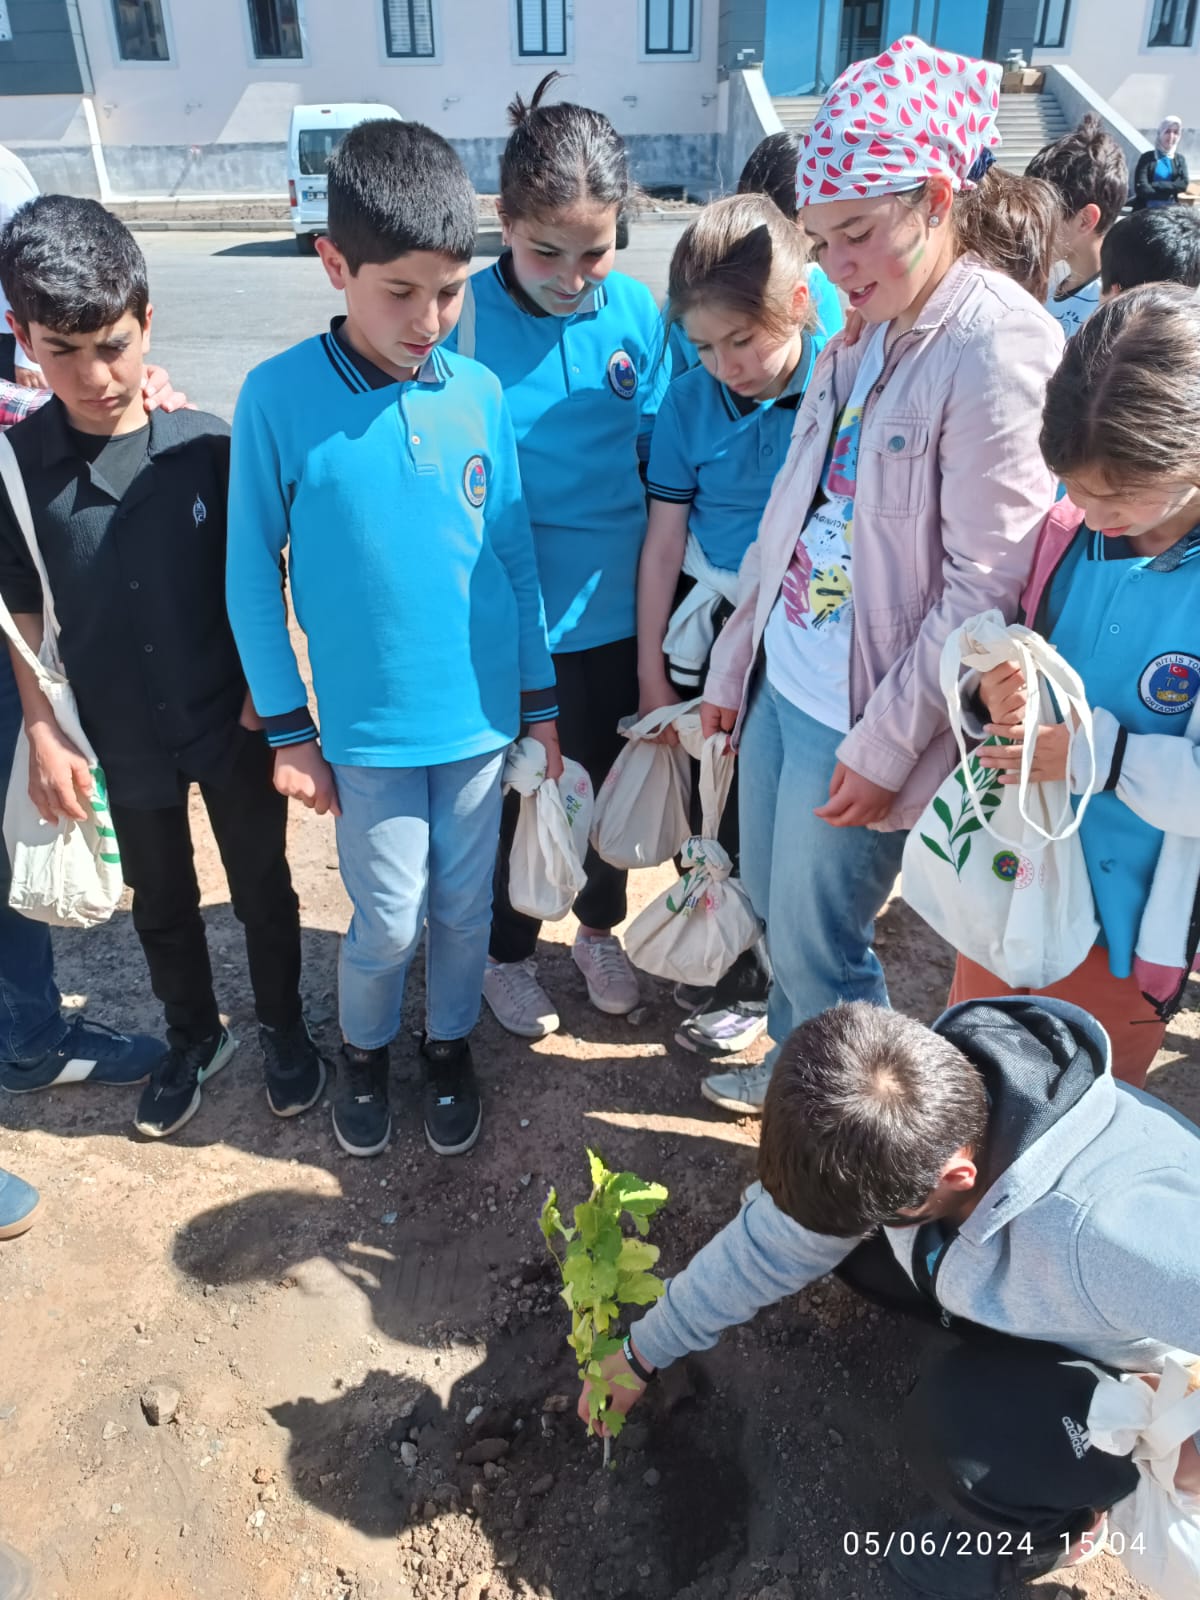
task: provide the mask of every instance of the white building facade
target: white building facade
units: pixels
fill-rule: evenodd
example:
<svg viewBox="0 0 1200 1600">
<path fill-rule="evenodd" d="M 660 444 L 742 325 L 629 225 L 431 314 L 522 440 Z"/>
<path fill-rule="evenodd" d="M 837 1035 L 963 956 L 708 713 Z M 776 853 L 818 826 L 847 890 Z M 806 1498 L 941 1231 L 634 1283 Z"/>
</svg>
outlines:
<svg viewBox="0 0 1200 1600">
<path fill-rule="evenodd" d="M 723 0 L 7 0 L 14 38 L 0 45 L 0 141 L 21 152 L 42 185 L 94 193 L 98 143 L 113 194 L 120 196 L 283 192 L 288 114 L 295 103 L 379 102 L 435 127 L 456 144 L 478 188 L 494 191 L 509 102 L 517 90 L 528 96 L 544 73 L 558 68 L 567 79 L 555 93 L 607 112 L 629 142 L 641 182 L 708 190 L 714 185 L 719 117 L 718 50 Z M 61 51 L 57 79 L 43 64 L 50 50 Z"/>
<path fill-rule="evenodd" d="M 1058 62 L 1070 67 L 1131 124 L 1152 139 L 1164 115 L 1180 115 L 1184 125 L 1184 152 L 1194 166 L 1200 161 L 1200 0 L 1040 0 L 1033 54 L 1039 66 Z"/>
</svg>

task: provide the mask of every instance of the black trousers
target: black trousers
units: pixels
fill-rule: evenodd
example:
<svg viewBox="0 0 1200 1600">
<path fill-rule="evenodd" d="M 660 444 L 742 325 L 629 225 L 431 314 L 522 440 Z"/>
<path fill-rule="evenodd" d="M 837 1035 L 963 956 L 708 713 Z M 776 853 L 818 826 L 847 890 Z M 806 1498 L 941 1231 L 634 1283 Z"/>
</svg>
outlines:
<svg viewBox="0 0 1200 1600">
<path fill-rule="evenodd" d="M 273 755 L 261 735 L 247 733 L 229 783 L 219 788 L 202 782 L 200 787 L 227 878 L 234 912 L 244 928 L 249 969 L 259 1022 L 272 1027 L 288 1026 L 302 1015 L 299 987 L 301 959 L 299 907 L 286 858 L 287 800 L 273 789 Z M 147 960 L 153 991 L 163 1005 L 170 1044 L 182 1046 L 213 1035 L 220 1023 L 203 920 L 185 797 L 177 806 L 144 811 L 115 804 L 111 808 L 125 879 L 133 891 L 132 918 Z"/>
<path fill-rule="evenodd" d="M 1059 1555 L 1106 1510 L 1135 1490 L 1139 1475 L 1130 1458 L 1109 1455 L 1087 1445 L 1087 1414 L 1098 1379 L 1092 1371 L 1069 1364 L 1080 1358 L 1057 1344 L 1022 1340 L 952 1318 L 948 1337 L 930 1344 L 918 1381 L 906 1400 L 901 1426 L 906 1449 L 915 1474 L 940 1504 L 970 1527 L 1029 1538 L 1036 1550 Z M 940 1323 L 939 1309 L 915 1288 L 880 1233 L 857 1248 L 838 1269 L 837 1276 L 874 1303 L 931 1324 Z"/>
<path fill-rule="evenodd" d="M 637 639 L 627 639 L 581 651 L 555 654 L 559 711 L 558 730 L 562 754 L 582 764 L 597 791 L 626 743 L 617 732 L 617 722 L 638 710 Z M 494 960 L 506 963 L 522 960 L 534 954 L 541 923 L 512 909 L 508 889 L 509 857 L 519 812 L 519 795 L 505 796 L 494 882 L 493 917 L 489 951 Z M 584 864 L 588 880 L 571 908 L 582 925 L 603 930 L 617 926 L 626 916 L 627 873 L 602 860 L 589 845 Z"/>
<path fill-rule="evenodd" d="M 15 336 L 8 331 L 0 332 L 0 379 L 10 382 L 14 381 L 16 344 Z"/>
</svg>

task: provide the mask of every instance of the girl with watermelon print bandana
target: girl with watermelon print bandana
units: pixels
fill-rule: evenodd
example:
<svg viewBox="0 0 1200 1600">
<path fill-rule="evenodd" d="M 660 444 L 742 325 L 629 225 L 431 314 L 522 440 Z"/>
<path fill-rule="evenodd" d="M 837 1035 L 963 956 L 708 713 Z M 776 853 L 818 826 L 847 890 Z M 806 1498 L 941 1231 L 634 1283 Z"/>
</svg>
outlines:
<svg viewBox="0 0 1200 1600">
<path fill-rule="evenodd" d="M 943 641 L 960 622 L 993 606 L 1012 618 L 1055 487 L 1037 446 L 1044 390 L 1063 347 L 1057 324 L 1009 274 L 1017 251 L 1005 250 L 970 173 L 995 144 L 1000 68 L 942 51 L 909 37 L 844 73 L 826 98 L 798 157 L 798 200 L 814 257 L 865 324 L 857 343 L 835 338 L 817 362 L 755 543 L 742 564 L 738 607 L 716 643 L 704 692 L 705 731 L 727 730 L 738 750 L 743 880 L 764 923 L 774 976 L 767 1029 L 777 1046 L 800 1023 L 842 1000 L 888 1001 L 882 969 L 872 947 L 875 919 L 894 885 L 906 832 L 956 761 L 937 675 Z M 707 1080 L 705 1096 L 735 1113 L 760 1112 L 774 1060 Z"/>
</svg>

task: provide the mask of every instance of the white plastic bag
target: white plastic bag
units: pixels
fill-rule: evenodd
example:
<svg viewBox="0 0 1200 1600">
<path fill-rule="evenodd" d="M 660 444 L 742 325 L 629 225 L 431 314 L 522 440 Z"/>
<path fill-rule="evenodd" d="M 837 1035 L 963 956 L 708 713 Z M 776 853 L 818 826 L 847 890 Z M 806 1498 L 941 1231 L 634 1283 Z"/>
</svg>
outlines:
<svg viewBox="0 0 1200 1600">
<path fill-rule="evenodd" d="M 21 473 L 8 440 L 0 434 L 0 471 L 12 509 L 25 537 L 43 589 L 43 643 L 36 657 L 17 629 L 6 607 L 0 601 L 0 629 L 12 642 L 49 701 L 60 730 L 87 759 L 93 784 L 87 820 L 80 822 L 62 818 L 56 825 L 43 820 L 28 794 L 29 748 L 24 726 L 18 733 L 4 809 L 3 834 L 11 866 L 9 907 L 32 919 L 60 926 L 87 927 L 108 921 L 118 904 L 123 888 L 119 853 L 109 811 L 105 779 L 94 752 L 80 724 L 77 707 L 57 650 L 58 628 L 46 571 L 38 548 Z"/>
<path fill-rule="evenodd" d="M 624 942 L 627 955 L 635 966 L 658 977 L 699 987 L 716 985 L 742 953 L 756 942 L 762 930 L 741 882 L 730 876 L 732 867 L 729 856 L 715 838 L 733 778 L 735 756 L 727 748 L 727 734 L 718 732 L 705 741 L 701 752 L 699 785 L 703 835 L 688 838 L 682 849 L 683 874 L 672 887 L 649 904 L 627 929 Z"/>
<path fill-rule="evenodd" d="M 1019 625 L 1006 625 L 999 611 L 989 611 L 965 623 L 948 637 L 941 657 L 941 685 L 962 762 L 940 789 L 905 842 L 901 889 L 908 904 L 961 954 L 984 967 L 1011 988 L 1043 989 L 1072 973 L 1093 948 L 1099 929 L 1085 860 L 1077 832 L 1096 782 L 1092 719 L 1078 675 L 1041 636 Z M 1018 660 L 1032 689 L 1025 710 L 1023 754 L 1019 785 L 1002 786 L 999 772 L 981 766 L 978 752 L 968 755 L 963 732 L 960 677 L 963 667 L 983 672 L 1009 660 Z M 1032 784 L 1029 779 L 1039 725 L 1056 723 L 1055 701 L 1071 729 L 1068 772 L 1077 740 L 1085 741 L 1091 779 L 1075 810 L 1067 780 Z"/>
<path fill-rule="evenodd" d="M 1136 1580 L 1154 1591 L 1159 1600 L 1195 1600 L 1200 1593 L 1200 1496 L 1183 1494 L 1174 1484 L 1182 1444 L 1200 1430 L 1200 1366 L 1187 1352 L 1175 1352 L 1166 1359 L 1157 1389 L 1133 1374 L 1117 1379 L 1101 1371 L 1088 1414 L 1088 1433 L 1091 1446 L 1111 1454 L 1131 1456 L 1140 1474 L 1136 1491 L 1111 1509 L 1109 1516 L 1110 1548 Z"/>
<path fill-rule="evenodd" d="M 515 790 L 521 797 L 519 815 L 509 859 L 509 900 L 515 910 L 539 920 L 557 920 L 565 916 L 587 881 L 583 863 L 593 810 L 591 779 L 578 763 L 564 758 L 564 772 L 556 783 L 546 781 L 546 753 L 539 742 L 527 736 L 510 747 L 502 777 L 506 790 Z"/>
<path fill-rule="evenodd" d="M 642 719 L 624 719 L 618 729 L 628 742 L 605 778 L 596 797 L 591 841 L 600 856 L 612 865 L 627 869 L 655 866 L 674 857 L 690 833 L 691 753 L 699 754 L 700 730 L 698 710 L 700 698 L 689 701 L 656 709 Z M 669 726 L 674 726 L 681 742 L 674 746 L 651 742 Z"/>
</svg>

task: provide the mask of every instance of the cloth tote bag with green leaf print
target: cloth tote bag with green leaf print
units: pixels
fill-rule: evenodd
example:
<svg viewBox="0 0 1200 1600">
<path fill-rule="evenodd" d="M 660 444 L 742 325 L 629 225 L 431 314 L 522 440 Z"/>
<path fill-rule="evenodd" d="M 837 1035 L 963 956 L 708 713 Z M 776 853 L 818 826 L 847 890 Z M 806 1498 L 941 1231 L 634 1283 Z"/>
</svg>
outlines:
<svg viewBox="0 0 1200 1600">
<path fill-rule="evenodd" d="M 946 641 L 940 662 L 940 683 L 962 762 L 937 792 L 906 841 L 902 865 L 902 892 L 909 905 L 962 955 L 984 967 L 1010 988 L 1042 989 L 1068 976 L 1086 958 L 1100 931 L 1078 829 L 1096 782 L 1092 716 L 1078 675 L 1039 634 L 990 611 L 963 623 Z M 1018 784 L 1002 786 L 999 774 L 980 765 L 980 748 L 968 753 L 960 682 L 964 670 L 983 673 L 1007 661 L 1018 661 L 1031 688 L 1025 710 L 1023 755 Z M 1039 727 L 1063 720 L 1070 729 L 1069 772 L 1078 740 L 1084 741 L 1090 781 L 1074 806 L 1068 780 L 1034 783 L 1029 778 Z"/>
<path fill-rule="evenodd" d="M 21 635 L 6 607 L 0 601 L 0 629 L 36 678 L 50 705 L 60 729 L 88 761 L 93 785 L 85 821 L 62 819 L 55 825 L 42 819 L 28 793 L 29 747 L 23 726 L 18 735 L 4 808 L 3 834 L 11 865 L 9 907 L 32 919 L 58 926 L 89 927 L 109 920 L 124 891 L 120 860 L 102 769 L 81 725 L 76 704 L 59 655 L 57 621 L 45 566 L 37 542 L 23 480 L 9 441 L 0 434 L 0 475 L 15 517 L 23 533 L 43 589 L 43 642 L 36 656 Z"/>
</svg>

